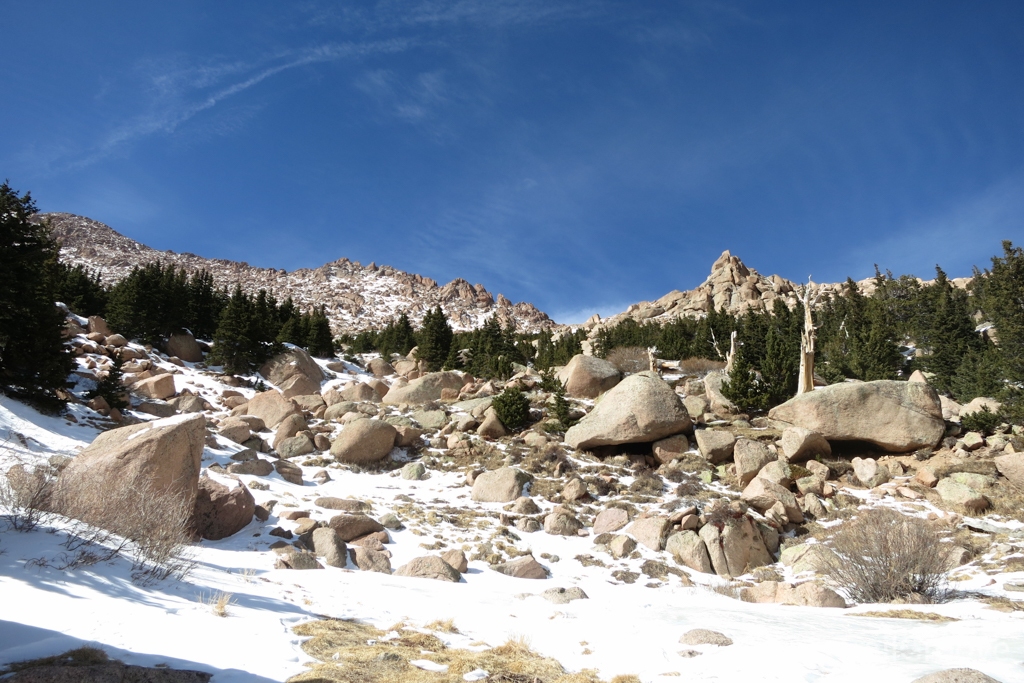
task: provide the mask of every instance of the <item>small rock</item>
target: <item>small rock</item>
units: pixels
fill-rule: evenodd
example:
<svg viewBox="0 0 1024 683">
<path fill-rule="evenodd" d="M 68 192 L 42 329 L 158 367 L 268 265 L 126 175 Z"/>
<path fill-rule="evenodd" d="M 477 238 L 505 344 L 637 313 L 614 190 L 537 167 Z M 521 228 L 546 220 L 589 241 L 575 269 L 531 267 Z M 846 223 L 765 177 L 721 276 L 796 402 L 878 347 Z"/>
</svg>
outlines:
<svg viewBox="0 0 1024 683">
<path fill-rule="evenodd" d="M 555 587 L 547 590 L 543 592 L 542 596 L 549 601 L 556 604 L 565 604 L 578 599 L 588 599 L 587 595 L 583 590 L 578 587 L 565 588 L 559 587 Z"/>
<path fill-rule="evenodd" d="M 548 575 L 547 570 L 530 555 L 526 555 L 504 563 L 490 565 L 490 569 L 514 578 L 537 579 L 546 579 Z"/>
<path fill-rule="evenodd" d="M 720 632 L 706 629 L 694 629 L 684 634 L 680 639 L 680 643 L 693 646 L 702 645 L 729 646 L 733 644 L 732 640 Z"/>
<path fill-rule="evenodd" d="M 405 480 L 423 480 L 426 474 L 426 469 L 422 462 L 409 462 L 401 469 L 401 478 Z"/>
</svg>

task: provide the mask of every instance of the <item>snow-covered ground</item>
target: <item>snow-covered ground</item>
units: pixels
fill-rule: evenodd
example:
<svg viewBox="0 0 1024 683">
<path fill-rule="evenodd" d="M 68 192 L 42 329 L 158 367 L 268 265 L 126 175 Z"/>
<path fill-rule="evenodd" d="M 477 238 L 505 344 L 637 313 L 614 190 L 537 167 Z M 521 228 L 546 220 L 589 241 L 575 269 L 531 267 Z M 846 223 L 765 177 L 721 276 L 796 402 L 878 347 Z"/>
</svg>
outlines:
<svg viewBox="0 0 1024 683">
<path fill-rule="evenodd" d="M 930 672 L 953 667 L 974 667 L 1005 683 L 1024 680 L 1024 612 L 1001 613 L 976 600 L 962 599 L 939 605 L 899 606 L 954 618 L 942 623 L 854 616 L 860 612 L 895 609 L 890 605 L 862 605 L 846 610 L 743 603 L 709 589 L 719 578 L 688 572 L 696 586 L 686 588 L 677 577 L 626 584 L 611 579 L 611 569 L 655 559 L 675 565 L 664 554 L 640 548 L 642 559 L 619 561 L 595 550 L 592 538 L 518 532 L 503 541 L 532 552 L 552 573 L 542 581 L 506 577 L 475 560 L 459 584 L 329 567 L 308 571 L 274 569 L 271 528 L 296 526 L 276 515 L 286 510 L 308 510 L 324 522 L 337 512 L 314 507 L 312 501 L 324 495 L 368 501 L 376 518 L 410 504 L 397 498 L 407 495 L 421 511 L 462 508 L 486 513 L 469 529 L 439 519 L 429 526 L 420 518 L 391 533 L 392 567 L 433 552 L 422 547 L 437 542 L 469 551 L 498 531 L 502 504 L 473 503 L 462 473 L 433 471 L 426 481 L 406 481 L 395 472 L 376 474 L 329 468 L 333 481 L 314 486 L 311 475 L 322 467 L 304 467 L 305 486 L 290 484 L 275 474 L 258 478 L 268 489 L 252 491 L 257 503 L 278 501 L 268 522 L 256 521 L 229 539 L 195 545 L 196 568 L 183 580 L 141 587 L 131 582 L 129 561 L 120 559 L 72 570 L 59 570 L 63 536 L 59 523 L 27 533 L 0 533 L 0 664 L 62 652 L 82 644 L 92 644 L 129 663 L 199 669 L 214 673 L 214 681 L 282 681 L 303 671 L 311 661 L 290 629 L 301 622 L 324 617 L 359 619 L 385 629 L 398 622 L 421 628 L 439 619 L 453 619 L 461 634 L 436 633 L 443 641 L 462 647 L 481 641 L 494 646 L 523 635 L 535 651 L 558 660 L 569 670 L 597 669 L 605 680 L 617 674 L 636 674 L 644 681 L 795 681 L 905 683 Z M 57 453 L 73 455 L 99 433 L 82 405 L 70 409 L 78 422 L 43 415 L 18 402 L 0 396 L 0 451 L 5 466 L 15 458 L 41 459 Z M 968 566 L 957 572 L 971 576 L 954 587 L 1004 596 L 1003 582 L 1024 579 L 1024 572 L 992 576 Z M 213 377 L 187 365 L 175 375 L 177 387 L 212 397 L 223 388 Z M 735 641 L 730 647 L 680 645 L 680 635 L 695 627 L 720 631 Z M 539 596 L 548 587 L 581 587 L 590 598 L 556 605 Z M 225 443 L 205 451 L 203 466 L 229 463 L 233 447 Z M 232 595 L 227 617 L 217 617 L 208 602 L 220 592 Z M 608 566 L 585 566 L 574 558 L 585 554 L 601 558 Z M 694 658 L 679 654 L 692 648 L 702 653 Z"/>
</svg>

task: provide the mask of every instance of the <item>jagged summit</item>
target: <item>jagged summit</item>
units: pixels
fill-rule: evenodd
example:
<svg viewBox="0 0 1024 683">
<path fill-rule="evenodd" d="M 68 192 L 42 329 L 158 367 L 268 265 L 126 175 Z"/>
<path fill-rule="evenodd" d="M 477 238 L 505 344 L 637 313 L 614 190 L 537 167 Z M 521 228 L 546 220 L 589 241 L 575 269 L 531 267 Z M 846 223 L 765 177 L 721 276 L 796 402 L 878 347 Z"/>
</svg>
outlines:
<svg viewBox="0 0 1024 683">
<path fill-rule="evenodd" d="M 99 271 L 105 282 L 116 282 L 128 274 L 133 267 L 157 260 L 184 268 L 210 270 L 219 284 L 231 287 L 238 283 L 247 292 L 254 293 L 262 288 L 272 292 L 280 299 L 290 296 L 303 308 L 324 304 L 334 332 L 355 332 L 383 327 L 389 320 L 404 312 L 416 324 L 431 307 L 440 304 L 455 329 L 473 329 L 493 315 L 503 324 L 513 323 L 519 330 L 532 331 L 553 327 L 556 323 L 530 303 L 513 303 L 499 293 L 496 298 L 481 284 L 472 285 L 460 277 L 441 287 L 432 279 L 398 270 L 390 266 L 371 263 L 367 265 L 341 258 L 314 269 L 301 269 L 290 272 L 281 269 L 253 267 L 244 262 L 205 258 L 189 253 L 156 250 L 126 237 L 103 223 L 70 213 L 39 214 L 39 219 L 48 219 L 55 237 L 61 244 L 61 256 L 69 262 Z"/>
</svg>

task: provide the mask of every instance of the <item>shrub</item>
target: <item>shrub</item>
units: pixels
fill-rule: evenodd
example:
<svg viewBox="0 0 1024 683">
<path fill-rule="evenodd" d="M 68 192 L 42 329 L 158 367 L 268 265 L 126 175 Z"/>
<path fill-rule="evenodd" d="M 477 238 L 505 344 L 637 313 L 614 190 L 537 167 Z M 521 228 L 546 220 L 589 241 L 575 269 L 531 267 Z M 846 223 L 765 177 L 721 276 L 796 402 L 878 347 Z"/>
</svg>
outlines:
<svg viewBox="0 0 1024 683">
<path fill-rule="evenodd" d="M 529 416 L 530 404 L 529 400 L 518 387 L 510 387 L 494 398 L 492 405 L 499 419 L 506 428 L 510 430 L 518 429 L 525 424 Z"/>
<path fill-rule="evenodd" d="M 125 551 L 132 562 L 132 577 L 137 583 L 146 584 L 172 577 L 181 578 L 190 571 L 194 564 L 188 548 L 192 538 L 191 527 L 194 499 L 176 490 L 154 490 L 139 475 L 131 479 L 112 482 L 101 490 L 94 486 L 83 486 L 63 478 L 57 481 L 52 502 L 53 511 L 78 521 L 69 531 L 81 544 L 95 546 L 112 545 L 120 552 Z"/>
<path fill-rule="evenodd" d="M 41 465 L 30 469 L 26 465 L 19 463 L 12 465 L 0 479 L 0 506 L 3 510 L 3 516 L 11 528 L 20 531 L 31 531 L 40 523 L 45 522 L 52 514 L 48 511 L 55 471 L 47 465 Z"/>
<path fill-rule="evenodd" d="M 961 426 L 964 431 L 972 431 L 979 432 L 987 436 L 992 434 L 996 426 L 998 426 L 1002 420 L 1000 415 L 989 410 L 987 406 L 982 406 L 980 410 L 969 415 L 961 416 Z"/>
<path fill-rule="evenodd" d="M 723 362 L 701 357 L 693 357 L 680 360 L 680 372 L 686 376 L 697 376 L 702 377 L 713 371 L 725 369 L 726 364 Z"/>
<path fill-rule="evenodd" d="M 606 360 L 614 365 L 620 372 L 627 373 L 636 373 L 648 370 L 650 369 L 650 356 L 647 348 L 636 346 L 630 347 L 618 347 L 611 350 L 606 356 Z"/>
<path fill-rule="evenodd" d="M 904 599 L 920 599 L 935 601 L 944 597 L 948 549 L 924 520 L 904 515 L 891 509 L 880 508 L 865 512 L 841 527 L 831 540 L 831 552 L 823 554 L 820 567 L 823 573 L 847 592 L 854 601 L 865 603 L 888 602 Z"/>
</svg>

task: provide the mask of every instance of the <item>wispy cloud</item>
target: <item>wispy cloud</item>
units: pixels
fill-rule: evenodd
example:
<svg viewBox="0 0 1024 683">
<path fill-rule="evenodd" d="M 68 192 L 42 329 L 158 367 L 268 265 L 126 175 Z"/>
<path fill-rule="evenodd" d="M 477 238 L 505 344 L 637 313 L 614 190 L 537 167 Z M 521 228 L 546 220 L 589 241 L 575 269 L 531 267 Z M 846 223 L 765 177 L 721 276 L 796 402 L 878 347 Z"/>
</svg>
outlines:
<svg viewBox="0 0 1024 683">
<path fill-rule="evenodd" d="M 424 0 L 420 2 L 409 2 L 405 0 L 381 0 L 369 7 L 340 7 L 319 2 L 310 2 L 303 6 L 308 23 L 319 26 L 342 27 L 348 30 L 391 30 L 402 27 L 430 27 L 462 25 L 490 28 L 503 28 L 534 25 L 565 19 L 597 14 L 606 10 L 607 3 L 601 1 L 583 2 L 559 2 L 555 0 Z"/>
<path fill-rule="evenodd" d="M 412 39 L 396 38 L 387 40 L 358 43 L 354 42 L 326 44 L 299 50 L 290 50 L 248 62 L 237 61 L 187 68 L 179 68 L 150 74 L 149 79 L 153 92 L 152 100 L 144 105 L 146 112 L 135 116 L 103 136 L 96 144 L 72 158 L 62 160 L 66 168 L 83 168 L 105 158 L 137 140 L 155 135 L 173 133 L 196 116 L 241 93 L 283 72 L 305 66 L 347 59 L 359 59 L 374 55 L 403 52 L 417 43 Z"/>
<path fill-rule="evenodd" d="M 1020 229 L 1024 222 L 1024 169 L 990 186 L 977 194 L 963 198 L 935 214 L 897 228 L 886 238 L 851 250 L 845 262 L 847 269 L 857 277 L 863 277 L 865 268 L 876 262 L 883 270 L 888 268 L 898 274 L 909 273 L 928 279 L 934 276 L 934 266 L 939 265 L 952 277 L 970 276 L 972 266 L 987 267 L 991 257 L 1000 253 L 1001 240 L 1016 238 L 1017 243 L 1023 242 Z"/>
</svg>

